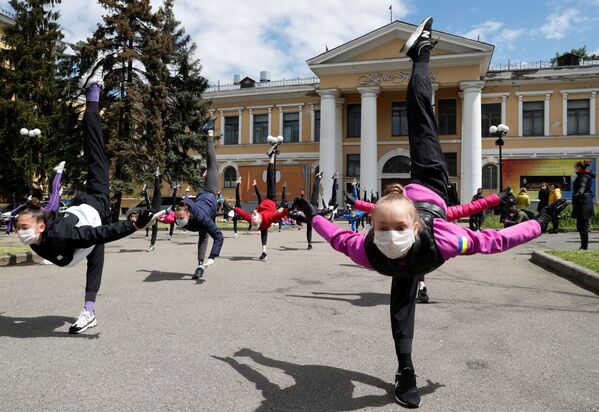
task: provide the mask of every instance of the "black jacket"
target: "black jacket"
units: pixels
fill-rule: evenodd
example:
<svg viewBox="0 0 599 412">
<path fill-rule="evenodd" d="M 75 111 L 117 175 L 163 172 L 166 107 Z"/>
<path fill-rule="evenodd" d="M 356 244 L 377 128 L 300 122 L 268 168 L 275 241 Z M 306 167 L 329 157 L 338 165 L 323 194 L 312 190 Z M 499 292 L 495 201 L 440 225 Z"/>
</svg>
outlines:
<svg viewBox="0 0 599 412">
<path fill-rule="evenodd" d="M 66 266 L 72 261 L 75 250 L 87 248 L 98 244 L 102 244 L 118 240 L 127 236 L 135 232 L 135 228 L 131 222 L 125 221 L 96 227 L 88 226 L 75 227 L 79 220 L 77 216 L 67 211 L 65 212 L 53 212 L 46 218 L 46 227 L 42 235 L 42 240 L 40 245 L 31 245 L 32 250 L 40 256 L 59 266 Z"/>
<path fill-rule="evenodd" d="M 545 206 L 548 206 L 548 204 L 550 192 L 548 188 L 544 188 L 546 189 L 540 189 L 538 193 L 538 197 L 539 201 L 537 208 L 537 210 L 540 214 L 540 212 Z"/>
<path fill-rule="evenodd" d="M 592 199 L 592 191 L 593 179 L 595 178 L 595 174 L 587 172 L 583 173 L 577 172 L 577 177 L 574 181 L 573 185 L 572 204 L 573 206 L 572 217 L 578 219 L 589 219 L 593 217 L 594 213 L 594 207 Z"/>
</svg>

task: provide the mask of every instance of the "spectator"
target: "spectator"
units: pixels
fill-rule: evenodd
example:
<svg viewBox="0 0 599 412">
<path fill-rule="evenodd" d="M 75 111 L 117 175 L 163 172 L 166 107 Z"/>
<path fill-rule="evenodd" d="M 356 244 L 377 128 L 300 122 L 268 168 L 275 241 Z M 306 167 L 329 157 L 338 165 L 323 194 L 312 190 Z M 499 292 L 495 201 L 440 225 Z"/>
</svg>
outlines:
<svg viewBox="0 0 599 412">
<path fill-rule="evenodd" d="M 500 220 L 503 221 L 507 219 L 510 213 L 511 206 L 515 206 L 516 202 L 516 199 L 510 186 L 507 186 L 502 197 L 500 202 L 499 207 Z"/>
<path fill-rule="evenodd" d="M 527 189 L 523 187 L 524 188 L 521 188 L 519 193 L 516 198 L 516 206 L 521 210 L 528 210 L 529 207 L 531 202 L 529 197 L 527 193 Z"/>
<path fill-rule="evenodd" d="M 572 217 L 577 219 L 577 230 L 580 234 L 581 244 L 580 249 L 584 250 L 588 250 L 589 226 L 589 219 L 594 216 L 594 208 L 592 198 L 592 191 L 593 181 L 595 174 L 586 169 L 591 165 L 590 161 L 585 160 L 576 162 L 575 167 L 577 176 L 573 184 L 573 195 L 572 202 L 573 208 Z"/>
<path fill-rule="evenodd" d="M 558 200 L 562 198 L 561 191 L 558 184 L 552 183 L 550 186 L 550 192 L 548 201 L 550 206 Z M 553 227 L 551 231 L 548 232 L 551 234 L 557 234 L 559 227 L 559 216 L 554 214 L 552 223 Z"/>
<path fill-rule="evenodd" d="M 482 223 L 484 220 L 484 212 L 481 212 L 470 216 L 469 221 L 469 226 L 471 230 L 476 231 L 480 231 Z M 480 200 L 480 199 L 484 198 L 484 196 L 482 192 L 482 188 L 478 188 L 476 194 L 472 197 L 472 201 Z"/>
<path fill-rule="evenodd" d="M 540 213 L 543 208 L 549 204 L 549 190 L 547 185 L 544 181 L 541 185 L 541 189 L 539 190 L 538 195 L 539 202 L 537 208 L 537 212 Z"/>
<path fill-rule="evenodd" d="M 523 222 L 530 220 L 528 216 L 524 211 L 520 209 L 514 204 L 510 209 L 510 214 L 507 219 L 503 220 L 504 226 L 506 228 L 517 224 Z"/>
</svg>

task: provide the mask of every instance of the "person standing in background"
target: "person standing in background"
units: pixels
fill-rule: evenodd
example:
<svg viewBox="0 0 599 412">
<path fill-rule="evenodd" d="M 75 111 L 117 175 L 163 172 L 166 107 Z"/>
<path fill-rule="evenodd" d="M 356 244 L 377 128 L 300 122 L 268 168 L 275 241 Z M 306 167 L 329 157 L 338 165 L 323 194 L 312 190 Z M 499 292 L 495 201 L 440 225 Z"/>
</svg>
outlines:
<svg viewBox="0 0 599 412">
<path fill-rule="evenodd" d="M 572 202 L 573 206 L 572 217 L 577 220 L 577 230 L 580 235 L 581 243 L 580 250 L 588 250 L 589 228 L 589 219 L 594 216 L 594 207 L 592 199 L 592 193 L 593 179 L 597 176 L 587 169 L 592 163 L 587 160 L 576 162 L 575 167 L 577 177 L 573 183 L 573 193 Z"/>
<path fill-rule="evenodd" d="M 551 206 L 558 200 L 562 198 L 561 191 L 557 183 L 552 183 L 550 186 L 550 190 L 549 194 L 548 203 Z M 558 234 L 559 224 L 559 216 L 554 214 L 552 224 L 553 225 L 552 230 L 548 233 L 554 234 Z"/>
</svg>

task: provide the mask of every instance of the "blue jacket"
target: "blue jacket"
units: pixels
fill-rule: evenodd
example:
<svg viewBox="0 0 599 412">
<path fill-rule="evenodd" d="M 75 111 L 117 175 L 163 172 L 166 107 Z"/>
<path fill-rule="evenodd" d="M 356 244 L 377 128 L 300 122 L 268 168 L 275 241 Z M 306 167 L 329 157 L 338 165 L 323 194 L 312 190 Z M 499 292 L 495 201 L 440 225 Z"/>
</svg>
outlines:
<svg viewBox="0 0 599 412">
<path fill-rule="evenodd" d="M 183 229 L 198 232 L 207 232 L 213 239 L 213 243 L 210 255 L 210 259 L 219 256 L 223 241 L 223 237 L 222 233 L 215 223 L 216 212 L 217 206 L 214 194 L 207 192 L 203 192 L 194 199 L 186 199 L 185 202 L 190 208 L 191 216 L 188 223 Z"/>
</svg>

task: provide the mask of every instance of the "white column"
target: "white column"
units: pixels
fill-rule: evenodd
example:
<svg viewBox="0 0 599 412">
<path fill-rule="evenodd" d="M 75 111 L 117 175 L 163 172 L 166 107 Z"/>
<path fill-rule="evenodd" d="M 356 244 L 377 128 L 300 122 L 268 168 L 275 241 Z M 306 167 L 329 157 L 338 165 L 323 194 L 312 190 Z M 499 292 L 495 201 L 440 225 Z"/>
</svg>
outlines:
<svg viewBox="0 0 599 412">
<path fill-rule="evenodd" d="M 223 137 L 220 140 L 220 145 L 224 145 L 225 137 L 224 139 L 225 129 L 225 121 L 224 112 L 223 110 L 219 110 L 220 120 L 220 130 Z"/>
<path fill-rule="evenodd" d="M 501 111 L 501 123 L 505 125 L 507 121 L 506 119 L 507 117 L 507 109 L 506 111 L 507 103 L 507 96 L 505 95 L 502 96 Z"/>
<path fill-rule="evenodd" d="M 544 136 L 549 136 L 550 134 L 550 101 L 551 95 L 552 94 L 548 93 L 545 95 L 544 108 Z"/>
<path fill-rule="evenodd" d="M 590 135 L 595 135 L 596 131 L 596 98 L 597 92 L 592 92 L 592 95 L 590 101 L 590 127 L 589 131 Z"/>
<path fill-rule="evenodd" d="M 467 203 L 482 183 L 482 148 L 481 117 L 481 92 L 484 82 L 480 81 L 468 81 L 460 83 L 460 88 L 463 92 L 462 129 L 463 132 L 461 140 L 461 179 L 460 190 L 462 203 Z"/>
<path fill-rule="evenodd" d="M 562 96 L 563 99 L 562 104 L 562 118 L 563 116 L 562 125 L 562 132 L 563 136 L 567 136 L 568 125 L 567 108 L 567 93 L 563 93 Z"/>
<path fill-rule="evenodd" d="M 358 87 L 357 89 L 361 96 L 361 127 L 360 150 L 360 183 L 363 190 L 365 187 L 369 190 L 378 190 L 377 162 L 378 160 L 377 146 L 377 98 L 381 88 L 377 86 L 375 87 Z"/>
<path fill-rule="evenodd" d="M 518 95 L 518 136 L 523 136 L 523 97 L 522 95 Z"/>
<path fill-rule="evenodd" d="M 336 101 L 335 126 L 335 140 L 336 162 L 336 169 L 339 173 L 340 177 L 344 175 L 343 165 L 344 161 L 343 154 L 343 130 L 342 126 L 343 112 L 343 104 L 345 103 L 345 99 L 339 97 Z M 338 180 L 339 187 L 337 200 L 338 204 L 343 204 L 343 194 L 342 179 Z"/>
<path fill-rule="evenodd" d="M 303 124 L 303 106 L 299 106 L 298 109 L 299 127 L 299 137 L 298 141 L 301 142 L 302 142 Z"/>
<path fill-rule="evenodd" d="M 270 106 L 268 109 L 268 135 L 271 135 L 272 137 L 272 109 Z"/>
<path fill-rule="evenodd" d="M 321 107 L 320 136 L 319 170 L 323 172 L 323 197 L 328 200 L 331 194 L 331 188 L 330 184 L 326 184 L 326 178 L 330 178 L 333 174 L 336 167 L 336 150 L 335 146 L 336 126 L 336 99 L 340 93 L 338 89 L 324 89 L 317 91 L 321 97 L 320 109 Z"/>
<path fill-rule="evenodd" d="M 314 104 L 310 104 L 310 120 L 311 124 L 310 129 L 310 139 L 312 142 L 315 141 L 315 115 Z"/>
<path fill-rule="evenodd" d="M 238 109 L 238 144 L 241 144 L 242 134 L 242 114 L 243 110 L 242 109 Z"/>
<path fill-rule="evenodd" d="M 278 135 L 282 136 L 283 134 L 283 107 L 278 107 L 279 111 L 279 131 Z"/>
<path fill-rule="evenodd" d="M 250 108 L 249 111 L 249 143 L 252 144 L 253 144 L 253 109 Z"/>
</svg>

